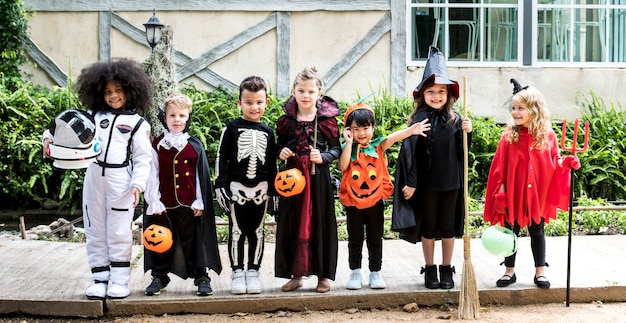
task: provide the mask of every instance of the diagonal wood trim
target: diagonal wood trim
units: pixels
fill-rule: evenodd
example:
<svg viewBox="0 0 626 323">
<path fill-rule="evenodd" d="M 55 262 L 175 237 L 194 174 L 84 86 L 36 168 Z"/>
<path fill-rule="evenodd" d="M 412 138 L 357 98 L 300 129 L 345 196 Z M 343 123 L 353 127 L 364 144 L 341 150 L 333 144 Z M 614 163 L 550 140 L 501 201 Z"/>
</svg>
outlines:
<svg viewBox="0 0 626 323">
<path fill-rule="evenodd" d="M 184 79 L 202 70 L 213 62 L 218 60 L 229 54 L 256 38 L 275 28 L 276 26 L 276 13 L 271 13 L 266 19 L 238 34 L 229 40 L 221 44 L 206 52 L 196 59 L 177 69 L 177 79 Z"/>
<path fill-rule="evenodd" d="M 391 15 L 388 11 L 371 30 L 345 55 L 335 64 L 323 78 L 326 89 L 330 89 L 342 76 L 356 64 L 359 59 L 363 56 L 380 40 L 382 36 L 389 32 L 391 27 L 391 23 L 390 21 Z"/>
<path fill-rule="evenodd" d="M 35 63 L 46 72 L 49 77 L 61 87 L 67 87 L 67 74 L 52 60 L 48 56 L 29 38 L 25 40 L 24 46 L 28 54 Z"/>
<path fill-rule="evenodd" d="M 146 40 L 146 36 L 144 31 L 136 27 L 115 13 L 112 13 L 111 18 L 111 25 L 123 34 L 138 43 L 150 48 Z M 234 89 L 238 86 L 231 81 L 223 77 L 207 68 L 207 69 L 200 70 L 195 73 L 197 77 L 201 79 L 211 86 L 214 87 L 222 86 L 230 90 Z M 193 60 L 190 57 L 183 53 L 175 49 L 172 54 L 172 59 L 177 66 L 184 66 Z M 177 75 L 176 80 L 178 83 L 186 78 L 180 78 Z"/>
</svg>

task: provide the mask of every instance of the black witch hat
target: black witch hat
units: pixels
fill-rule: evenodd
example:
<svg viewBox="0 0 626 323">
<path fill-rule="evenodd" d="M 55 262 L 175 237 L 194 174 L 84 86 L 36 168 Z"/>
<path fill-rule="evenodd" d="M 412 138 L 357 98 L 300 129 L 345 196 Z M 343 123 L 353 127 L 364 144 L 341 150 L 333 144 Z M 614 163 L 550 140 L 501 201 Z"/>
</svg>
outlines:
<svg viewBox="0 0 626 323">
<path fill-rule="evenodd" d="M 528 86 L 522 87 L 521 85 L 516 79 L 512 78 L 511 77 L 510 81 L 513 85 L 513 94 L 515 94 L 523 90 L 528 88 Z"/>
<path fill-rule="evenodd" d="M 431 45 L 429 49 L 429 56 L 425 67 L 422 81 L 416 87 L 413 92 L 413 96 L 415 97 L 425 82 L 431 79 L 433 80 L 435 84 L 451 84 L 452 94 L 457 100 L 459 96 L 459 86 L 458 82 L 450 79 L 448 73 L 444 56 L 437 47 Z"/>
</svg>

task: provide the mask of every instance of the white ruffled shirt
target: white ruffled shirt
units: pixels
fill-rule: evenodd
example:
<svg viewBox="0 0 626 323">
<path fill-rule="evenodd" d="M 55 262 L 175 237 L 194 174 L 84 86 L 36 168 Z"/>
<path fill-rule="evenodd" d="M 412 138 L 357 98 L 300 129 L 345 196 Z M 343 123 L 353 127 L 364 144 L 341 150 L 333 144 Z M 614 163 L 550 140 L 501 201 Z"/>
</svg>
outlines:
<svg viewBox="0 0 626 323">
<path fill-rule="evenodd" d="M 144 196 L 148 205 L 146 212 L 146 214 L 151 214 L 166 212 L 166 208 L 160 199 L 161 195 L 159 189 L 159 164 L 156 150 L 152 149 L 152 155 L 151 170 Z M 167 149 L 173 148 L 180 151 L 188 144 L 189 134 L 185 132 L 178 132 L 172 133 L 165 129 L 164 130 L 164 136 L 158 145 Z M 196 176 L 196 198 L 190 207 L 194 209 L 204 210 L 204 203 L 203 203 L 199 179 Z"/>
<path fill-rule="evenodd" d="M 174 148 L 180 151 L 187 145 L 190 135 L 186 132 L 170 132 L 166 129 L 164 129 L 164 136 L 161 140 L 158 145 L 164 147 L 165 149 L 169 149 Z"/>
</svg>

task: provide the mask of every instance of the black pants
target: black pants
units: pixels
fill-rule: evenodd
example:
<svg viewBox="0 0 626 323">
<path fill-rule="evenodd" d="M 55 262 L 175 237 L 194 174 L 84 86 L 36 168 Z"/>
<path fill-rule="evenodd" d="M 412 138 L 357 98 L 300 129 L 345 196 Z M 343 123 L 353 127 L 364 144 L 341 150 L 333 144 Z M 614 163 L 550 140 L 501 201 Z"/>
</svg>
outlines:
<svg viewBox="0 0 626 323">
<path fill-rule="evenodd" d="M 531 243 L 531 248 L 533 255 L 535 266 L 536 267 L 546 266 L 545 259 L 545 252 L 546 248 L 544 230 L 544 221 L 542 218 L 539 224 L 532 222 L 530 226 L 528 226 L 528 232 L 530 237 Z M 504 264 L 508 267 L 515 267 L 516 253 L 512 255 L 505 258 Z M 517 236 L 521 228 L 516 222 L 512 228 L 509 223 L 505 223 L 505 227 L 510 228 Z"/>
<path fill-rule="evenodd" d="M 366 209 L 359 209 L 355 207 L 346 207 L 347 221 L 349 260 L 350 269 L 356 269 L 361 268 L 363 241 L 366 239 L 369 256 L 369 272 L 380 271 L 382 266 L 382 250 L 384 226 L 384 205 L 382 200 L 375 205 Z"/>
<path fill-rule="evenodd" d="M 257 206 L 254 202 L 249 202 L 242 205 L 235 203 L 232 204 L 229 224 L 229 233 L 228 248 L 232 271 L 238 269 L 244 269 L 244 252 L 246 240 L 248 245 L 248 269 L 259 270 L 263 255 L 264 245 L 264 219 L 268 204 L 267 200 L 263 203 Z"/>
<path fill-rule="evenodd" d="M 455 217 L 457 202 L 458 190 L 451 190 L 449 191 L 416 191 L 417 198 L 415 200 L 414 208 L 422 218 L 421 231 L 424 238 L 429 239 L 433 239 L 440 236 L 442 238 L 455 238 Z"/>
<path fill-rule="evenodd" d="M 165 215 L 155 215 L 155 222 L 165 221 L 170 223 L 162 223 L 171 225 L 171 229 L 174 237 L 174 244 L 170 250 L 161 254 L 153 252 L 154 266 L 152 270 L 152 275 L 156 277 L 162 277 L 167 275 L 167 273 L 172 272 L 172 266 L 174 262 L 175 249 L 183 249 L 181 254 L 184 258 L 184 262 L 188 275 L 195 278 L 200 277 L 207 276 L 206 268 L 200 267 L 196 267 L 195 262 L 196 256 L 195 217 L 192 209 L 188 207 L 180 207 L 173 209 L 169 209 Z"/>
</svg>

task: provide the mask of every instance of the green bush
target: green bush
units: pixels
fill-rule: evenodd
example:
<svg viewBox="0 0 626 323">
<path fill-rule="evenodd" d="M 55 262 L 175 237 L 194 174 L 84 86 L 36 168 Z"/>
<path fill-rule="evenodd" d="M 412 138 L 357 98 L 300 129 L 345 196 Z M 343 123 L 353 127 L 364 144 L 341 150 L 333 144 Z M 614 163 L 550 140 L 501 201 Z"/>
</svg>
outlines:
<svg viewBox="0 0 626 323">
<path fill-rule="evenodd" d="M 608 200 L 626 200 L 626 115 L 621 106 L 611 103 L 608 108 L 603 100 L 591 90 L 589 96 L 578 95 L 578 104 L 582 113 L 582 118 L 579 133 L 577 147 L 582 148 L 584 130 L 583 129 L 582 122 L 586 121 L 590 122 L 590 128 L 588 152 L 579 154 L 581 161 L 581 169 L 576 173 L 575 189 L 579 195 L 583 194 L 595 198 L 604 198 Z M 571 121 L 567 133 L 567 138 L 571 138 L 573 134 L 573 126 Z M 571 147 L 573 142 L 567 141 L 567 146 Z"/>
<path fill-rule="evenodd" d="M 6 208 L 35 208 L 40 206 L 49 198 L 62 200 L 61 207 L 70 207 L 76 204 L 76 200 L 80 201 L 80 194 L 74 194 L 76 185 L 82 186 L 82 176 L 77 176 L 78 171 L 70 172 L 65 172 L 53 169 L 50 161 L 42 158 L 41 135 L 50 122 L 50 118 L 70 107 L 63 103 L 72 102 L 72 96 L 66 89 L 58 88 L 51 90 L 44 87 L 32 87 L 30 83 L 18 81 L 19 88 L 14 91 L 7 89 L 4 84 L 0 84 L 0 119 L 3 120 L 0 131 L 0 175 L 3 180 L 0 183 L 0 194 Z"/>
<path fill-rule="evenodd" d="M 68 88 L 33 86 L 29 82 L 20 81 L 18 89 L 12 90 L 0 83 L 0 117 L 3 121 L 0 128 L 0 195 L 6 208 L 20 209 L 41 207 L 45 204 L 56 205 L 60 209 L 69 209 L 74 211 L 79 210 L 84 170 L 61 170 L 53 168 L 50 160 L 42 159 L 41 144 L 41 135 L 53 117 L 68 109 L 81 107 L 74 92 Z M 587 197 L 591 199 L 620 200 L 626 199 L 625 156 L 626 132 L 622 107 L 613 105 L 607 110 L 603 101 L 592 92 L 590 97 L 580 96 L 580 105 L 583 112 L 583 121 L 590 120 L 591 128 L 588 152 L 580 154 L 582 168 L 576 172 L 575 193 L 581 203 Z M 229 120 L 239 117 L 241 113 L 236 103 L 237 95 L 220 88 L 210 91 L 199 90 L 189 83 L 180 89 L 195 101 L 190 132 L 201 139 L 206 148 L 209 160 L 212 164 L 216 157 L 221 132 Z M 473 124 L 473 141 L 469 153 L 469 192 L 471 200 L 470 210 L 480 210 L 492 157 L 504 129 L 491 118 L 475 117 L 470 114 Z M 378 125 L 374 136 L 383 136 L 407 126 L 408 117 L 412 110 L 412 101 L 407 98 L 396 98 L 383 91 L 378 92 L 363 98 L 375 111 Z M 609 221 L 617 221 L 619 229 L 624 232 L 623 218 L 594 211 L 582 216 L 599 219 L 579 221 L 590 234 Z M 270 102 L 262 121 L 275 129 L 276 120 L 283 114 L 282 107 L 287 98 L 278 98 L 269 93 Z M 471 216 L 471 236 L 478 237 L 486 225 L 480 216 Z M 396 144 L 388 150 L 389 172 L 394 175 L 400 144 Z M 563 224 L 560 216 L 549 225 L 548 233 L 561 235 L 567 231 L 567 223 Z M 342 176 L 334 162 L 330 167 L 335 185 Z M 338 217 L 345 216 L 342 205 L 336 200 L 336 212 Z M 353 102 L 339 102 L 342 113 Z M 386 227 L 385 237 L 393 237 L 394 233 Z M 343 130 L 343 113 L 338 118 L 339 126 Z M 571 120 L 566 135 L 572 137 Z M 385 211 L 388 217 L 391 213 L 391 208 L 389 204 Z M 555 123 L 555 131 L 560 135 L 559 125 Z M 582 143 L 582 124 L 578 143 Z"/>
<path fill-rule="evenodd" d="M 20 85 L 21 77 L 19 66 L 27 62 L 27 56 L 24 47 L 24 43 L 28 38 L 27 28 L 28 29 L 26 8 L 22 0 L 0 0 L 0 35 L 0 65 L 0 77 L 5 86 L 12 90 L 18 89 Z"/>
</svg>

